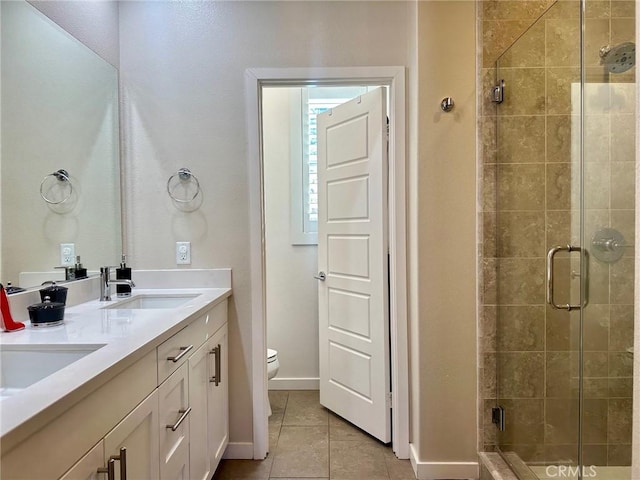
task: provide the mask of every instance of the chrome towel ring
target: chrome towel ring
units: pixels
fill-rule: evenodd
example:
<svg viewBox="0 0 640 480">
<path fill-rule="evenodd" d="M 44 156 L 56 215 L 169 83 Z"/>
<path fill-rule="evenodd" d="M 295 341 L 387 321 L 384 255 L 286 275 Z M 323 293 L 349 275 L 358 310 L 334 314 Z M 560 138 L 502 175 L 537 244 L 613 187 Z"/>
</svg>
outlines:
<svg viewBox="0 0 640 480">
<path fill-rule="evenodd" d="M 73 193 L 73 185 L 71 182 L 70 177 L 68 173 L 65 169 L 60 169 L 45 176 L 41 182 L 40 187 L 40 194 L 44 201 L 52 205 L 57 205 L 62 204 L 69 200 Z M 68 184 L 69 188 L 67 195 L 61 200 L 57 201 L 51 199 L 46 196 L 43 190 L 45 184 L 50 177 L 54 178 L 60 182 Z"/>
<path fill-rule="evenodd" d="M 171 199 L 179 203 L 189 203 L 196 199 L 196 197 L 200 194 L 201 190 L 200 184 L 196 176 L 187 168 L 181 168 L 167 180 L 167 192 Z M 175 189 L 177 185 L 186 183 L 191 181 L 195 183 L 196 189 L 195 193 L 189 198 L 180 198 L 175 195 Z M 174 181 L 176 178 L 177 182 Z"/>
</svg>

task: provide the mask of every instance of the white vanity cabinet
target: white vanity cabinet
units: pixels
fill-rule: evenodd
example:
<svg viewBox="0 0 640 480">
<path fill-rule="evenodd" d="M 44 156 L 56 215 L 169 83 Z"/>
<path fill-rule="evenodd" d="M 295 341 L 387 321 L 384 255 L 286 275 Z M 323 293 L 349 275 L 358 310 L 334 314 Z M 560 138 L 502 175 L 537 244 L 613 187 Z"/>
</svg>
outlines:
<svg viewBox="0 0 640 480">
<path fill-rule="evenodd" d="M 104 475 L 98 471 L 105 466 L 104 455 L 104 441 L 101 441 L 94 447 L 80 460 L 64 475 L 62 476 L 60 480 L 103 480 Z"/>
<path fill-rule="evenodd" d="M 158 392 L 154 391 L 115 427 L 104 438 L 105 461 L 108 462 L 111 457 L 120 457 L 123 449 L 126 453 L 126 461 L 124 465 L 127 480 L 140 479 L 148 479 L 158 478 L 158 415 L 159 411 L 158 402 Z M 121 457 L 115 464 L 115 479 L 122 480 L 120 476 L 120 469 L 123 461 Z M 104 475 L 101 480 L 106 479 Z"/>
<path fill-rule="evenodd" d="M 211 473 L 215 471 L 223 455 L 228 444 L 229 425 L 228 404 L 228 328 L 225 323 L 207 343 L 210 354 L 210 371 L 212 372 L 208 386 L 209 390 L 207 399 L 209 442 L 209 448 L 211 463 Z"/>
<path fill-rule="evenodd" d="M 119 457 L 124 448 L 126 463 L 126 480 L 168 480 L 181 479 L 207 480 L 211 478 L 228 443 L 227 301 L 224 300 L 197 317 L 185 327 L 143 355 L 137 351 L 138 360 L 75 404 L 59 406 L 61 413 L 41 425 L 23 440 L 7 449 L 1 449 L 0 466 L 3 480 L 107 480 L 106 468 L 111 457 Z M 125 480 L 120 474 L 121 461 L 115 460 L 113 480 Z"/>
</svg>

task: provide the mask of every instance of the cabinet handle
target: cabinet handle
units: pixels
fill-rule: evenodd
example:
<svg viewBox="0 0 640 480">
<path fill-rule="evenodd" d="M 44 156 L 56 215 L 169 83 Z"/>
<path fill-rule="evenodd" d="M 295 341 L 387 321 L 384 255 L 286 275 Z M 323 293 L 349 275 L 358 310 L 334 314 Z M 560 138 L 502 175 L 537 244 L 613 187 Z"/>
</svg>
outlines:
<svg viewBox="0 0 640 480">
<path fill-rule="evenodd" d="M 107 473 L 107 480 L 115 480 L 115 462 L 120 460 L 120 480 L 127 480 L 126 453 L 126 447 L 120 447 L 120 454 L 117 456 L 111 456 L 109 460 L 106 468 L 98 468 L 97 473 Z"/>
<path fill-rule="evenodd" d="M 177 412 L 182 414 L 181 416 L 174 425 L 166 425 L 166 429 L 171 429 L 172 431 L 176 431 L 189 414 L 191 411 L 191 407 L 190 407 L 185 410 L 182 409 Z"/>
<path fill-rule="evenodd" d="M 106 468 L 102 467 L 98 468 L 97 471 L 98 474 L 102 473 L 106 473 L 107 475 L 107 479 L 110 480 L 115 480 L 115 459 L 109 459 L 108 463 Z"/>
<path fill-rule="evenodd" d="M 215 365 L 214 376 L 210 377 L 210 382 L 215 384 L 217 387 L 221 381 L 221 346 L 219 343 L 216 348 L 215 346 L 209 353 L 214 355 L 215 359 Z"/>
<path fill-rule="evenodd" d="M 173 356 L 167 357 L 167 360 L 176 363 L 182 358 L 190 351 L 193 349 L 193 345 L 190 345 L 186 347 L 180 347 L 181 352 L 177 356 Z"/>
</svg>

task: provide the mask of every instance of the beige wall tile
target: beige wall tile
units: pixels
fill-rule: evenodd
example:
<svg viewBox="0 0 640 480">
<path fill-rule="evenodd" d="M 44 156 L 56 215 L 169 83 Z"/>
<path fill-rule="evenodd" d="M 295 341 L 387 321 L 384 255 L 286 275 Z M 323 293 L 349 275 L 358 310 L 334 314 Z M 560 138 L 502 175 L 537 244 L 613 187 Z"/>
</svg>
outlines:
<svg viewBox="0 0 640 480">
<path fill-rule="evenodd" d="M 555 162 L 567 163 L 571 161 L 572 137 L 572 117 L 569 115 L 546 115 L 546 162 L 550 163 Z"/>
<path fill-rule="evenodd" d="M 505 82 L 505 98 L 503 103 L 499 107 L 497 112 L 499 116 L 510 115 L 537 115 L 544 114 L 545 110 L 545 68 L 500 68 L 497 74 L 498 79 L 503 79 Z"/>
<path fill-rule="evenodd" d="M 545 169 L 543 164 L 518 164 L 516 165 L 499 165 L 497 171 L 497 208 L 500 211 L 519 210 L 541 210 L 544 208 L 545 182 Z"/>
<path fill-rule="evenodd" d="M 632 450 L 632 445 L 628 444 L 610 444 L 608 448 L 608 455 L 607 464 L 611 466 L 631 466 Z"/>
<path fill-rule="evenodd" d="M 611 17 L 622 17 L 635 18 L 635 0 L 611 0 Z"/>
<path fill-rule="evenodd" d="M 580 23 L 579 19 L 571 18 L 545 19 L 546 41 L 546 66 L 563 67 L 580 66 Z"/>
<path fill-rule="evenodd" d="M 589 304 L 583 311 L 583 335 L 584 349 L 587 351 L 607 351 L 608 347 L 610 316 L 610 305 Z"/>
<path fill-rule="evenodd" d="M 545 306 L 501 306 L 497 308 L 497 349 L 499 352 L 518 351 L 543 351 L 545 344 L 544 338 Z"/>
<path fill-rule="evenodd" d="M 540 163 L 544 162 L 545 147 L 545 120 L 544 116 L 539 115 L 537 116 L 520 116 L 498 117 L 497 126 L 497 159 L 498 163 Z"/>
<path fill-rule="evenodd" d="M 578 442 L 579 409 L 578 399 L 553 399 L 547 398 L 545 401 L 545 409 L 546 417 L 544 442 L 549 445 L 553 444 L 557 445 L 568 444 L 573 444 Z"/>
<path fill-rule="evenodd" d="M 542 258 L 538 259 L 498 259 L 498 286 L 497 290 L 499 304 L 516 305 L 542 305 L 545 301 L 544 280 L 545 260 Z"/>
<path fill-rule="evenodd" d="M 497 257 L 544 257 L 546 253 L 544 246 L 545 227 L 543 211 L 502 211 L 497 213 Z"/>
<path fill-rule="evenodd" d="M 610 399 L 608 411 L 608 443 L 631 444 L 632 410 L 632 399 Z"/>
<path fill-rule="evenodd" d="M 594 443 L 603 444 L 607 442 L 607 429 L 608 407 L 608 401 L 605 399 L 585 399 L 583 403 L 583 422 L 582 441 L 587 444 Z"/>
<path fill-rule="evenodd" d="M 611 277 L 611 293 L 611 304 L 623 304 L 632 305 L 634 302 L 634 258 L 624 257 L 610 267 Z"/>
<path fill-rule="evenodd" d="M 572 164 L 568 163 L 555 163 L 546 165 L 546 204 L 548 209 L 553 210 L 571 210 L 572 207 L 576 207 L 579 205 L 572 205 L 572 190 Z"/>
<path fill-rule="evenodd" d="M 544 442 L 544 399 L 501 399 L 500 404 L 504 407 L 506 412 L 505 425 L 505 431 L 500 433 L 500 439 L 501 444 L 535 444 Z"/>
<path fill-rule="evenodd" d="M 611 311 L 609 343 L 608 350 L 614 352 L 625 352 L 633 346 L 634 332 L 634 312 L 633 305 L 611 305 Z"/>
<path fill-rule="evenodd" d="M 498 63 L 501 68 L 508 67 L 543 67 L 545 64 L 545 27 L 544 22 L 537 22 L 527 30 L 507 49 L 503 53 L 498 60 Z"/>
<path fill-rule="evenodd" d="M 497 356 L 499 376 L 498 377 L 498 395 L 500 399 L 509 398 L 542 398 L 544 395 L 544 354 L 541 352 L 499 352 Z"/>
<path fill-rule="evenodd" d="M 635 145 L 635 115 L 631 114 L 621 114 L 619 115 L 611 115 L 611 160 L 615 162 L 633 162 L 636 154 Z"/>
<path fill-rule="evenodd" d="M 571 85 L 580 81 L 580 77 L 579 68 L 575 67 L 554 67 L 546 69 L 546 84 L 547 88 L 546 103 L 546 112 L 549 114 L 572 114 L 571 96 Z"/>
</svg>

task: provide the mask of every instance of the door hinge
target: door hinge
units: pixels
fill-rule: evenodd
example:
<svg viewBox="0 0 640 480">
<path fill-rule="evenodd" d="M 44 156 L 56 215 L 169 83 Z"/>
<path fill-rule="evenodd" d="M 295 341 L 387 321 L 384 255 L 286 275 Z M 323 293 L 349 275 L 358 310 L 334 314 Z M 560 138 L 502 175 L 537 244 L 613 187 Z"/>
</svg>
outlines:
<svg viewBox="0 0 640 480">
<path fill-rule="evenodd" d="M 500 406 L 492 407 L 492 423 L 496 424 L 497 428 L 501 431 L 505 431 L 505 414 L 504 407 Z"/>
<path fill-rule="evenodd" d="M 505 84 L 504 80 L 500 80 L 499 84 L 491 88 L 491 98 L 492 102 L 499 104 L 503 102 L 504 100 L 504 92 Z"/>
<path fill-rule="evenodd" d="M 387 395 L 387 406 L 388 408 L 392 408 L 392 394 L 390 391 Z"/>
</svg>

